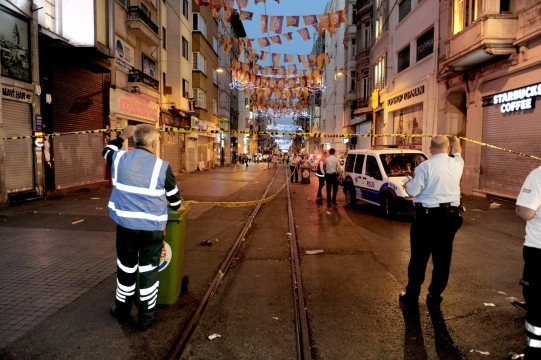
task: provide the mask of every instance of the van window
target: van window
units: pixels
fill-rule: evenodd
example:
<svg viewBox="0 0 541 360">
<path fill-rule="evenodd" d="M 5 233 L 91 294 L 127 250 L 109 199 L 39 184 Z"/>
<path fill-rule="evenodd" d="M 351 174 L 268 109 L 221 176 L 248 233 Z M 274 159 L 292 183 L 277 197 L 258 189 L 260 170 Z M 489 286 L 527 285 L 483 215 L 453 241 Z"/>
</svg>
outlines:
<svg viewBox="0 0 541 360">
<path fill-rule="evenodd" d="M 355 154 L 348 154 L 346 160 L 344 170 L 346 172 L 352 172 L 353 170 L 355 159 Z"/>
<path fill-rule="evenodd" d="M 412 176 L 416 166 L 427 158 L 422 154 L 381 154 L 380 159 L 387 176 L 392 177 L 396 177 L 405 176 L 409 175 Z"/>
<path fill-rule="evenodd" d="M 366 168 L 365 172 L 366 176 L 372 177 L 377 180 L 383 180 L 382 175 L 379 169 L 377 161 L 375 157 L 373 156 L 368 156 L 367 159 L 366 164 Z"/>
<path fill-rule="evenodd" d="M 362 170 L 364 161 L 365 155 L 361 154 L 360 153 L 357 157 L 355 165 L 354 170 L 355 173 L 362 174 Z"/>
</svg>

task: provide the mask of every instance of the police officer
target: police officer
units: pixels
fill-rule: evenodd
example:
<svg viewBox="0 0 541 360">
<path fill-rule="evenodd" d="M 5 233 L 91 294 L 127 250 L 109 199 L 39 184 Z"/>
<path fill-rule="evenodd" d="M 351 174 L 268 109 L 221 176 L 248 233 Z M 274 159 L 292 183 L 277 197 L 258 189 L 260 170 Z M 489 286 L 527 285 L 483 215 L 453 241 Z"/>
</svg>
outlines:
<svg viewBox="0 0 541 360">
<path fill-rule="evenodd" d="M 433 269 L 431 282 L 428 289 L 427 304 L 429 308 L 438 309 L 442 300 L 441 295 L 447 286 L 452 255 L 452 248 L 454 237 L 463 222 L 461 215 L 462 211 L 460 200 L 460 180 L 463 172 L 464 162 L 461 156 L 461 145 L 457 138 L 453 136 L 451 147 L 447 136 L 437 136 L 431 139 L 431 158 L 423 162 L 416 167 L 413 178 L 408 178 L 404 185 L 405 190 L 413 197 L 416 213 L 410 232 L 411 255 L 408 270 L 408 283 L 405 292 L 401 293 L 399 298 L 401 305 L 417 305 L 422 283 L 424 282 L 426 269 L 429 258 L 432 254 Z"/>
<path fill-rule="evenodd" d="M 159 284 L 158 277 L 158 267 L 163 244 L 164 231 L 168 218 L 167 202 L 174 211 L 181 206 L 180 194 L 169 163 L 155 156 L 158 139 L 158 131 L 153 125 L 141 124 L 136 127 L 130 125 L 124 129 L 119 137 L 109 142 L 102 154 L 111 168 L 111 172 L 113 188 L 108 206 L 110 216 L 117 224 L 116 246 L 117 250 L 117 284 L 115 304 L 111 310 L 112 315 L 120 320 L 130 321 L 130 313 L 136 292 L 136 277 L 139 272 L 139 304 L 137 326 L 138 330 L 146 330 L 155 320 Z M 121 150 L 124 142 L 133 135 L 136 147 L 133 151 Z"/>
<path fill-rule="evenodd" d="M 523 277 L 521 281 L 523 288 L 523 295 L 526 302 L 527 313 L 526 314 L 525 329 L 527 342 L 523 354 L 510 353 L 508 359 L 541 359 L 541 272 L 539 264 L 541 263 L 541 167 L 538 167 L 529 174 L 526 179 L 517 198 L 516 205 L 516 214 L 522 219 L 526 221 L 526 235 L 523 247 L 523 256 L 524 260 Z"/>
</svg>

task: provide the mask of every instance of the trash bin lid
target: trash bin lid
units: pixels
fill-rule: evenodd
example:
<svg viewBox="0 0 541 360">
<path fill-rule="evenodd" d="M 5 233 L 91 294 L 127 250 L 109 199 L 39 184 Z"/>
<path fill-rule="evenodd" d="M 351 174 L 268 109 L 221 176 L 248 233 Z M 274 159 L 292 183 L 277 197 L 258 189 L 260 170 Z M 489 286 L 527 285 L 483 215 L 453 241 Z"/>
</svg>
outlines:
<svg viewBox="0 0 541 360">
<path fill-rule="evenodd" d="M 190 205 L 186 205 L 182 204 L 180 208 L 178 210 L 174 210 L 169 207 L 168 208 L 168 220 L 179 221 L 180 221 L 182 216 L 186 216 L 188 213 L 191 207 Z"/>
</svg>

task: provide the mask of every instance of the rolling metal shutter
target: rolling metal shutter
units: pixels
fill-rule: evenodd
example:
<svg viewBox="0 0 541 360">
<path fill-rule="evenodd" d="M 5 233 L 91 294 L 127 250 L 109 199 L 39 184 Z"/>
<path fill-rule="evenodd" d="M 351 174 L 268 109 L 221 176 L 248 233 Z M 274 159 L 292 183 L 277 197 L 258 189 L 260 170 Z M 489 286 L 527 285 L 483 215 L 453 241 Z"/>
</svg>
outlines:
<svg viewBox="0 0 541 360">
<path fill-rule="evenodd" d="M 104 107 L 103 75 L 82 68 L 62 66 L 55 66 L 53 70 L 53 101 L 52 105 L 53 117 L 53 131 L 57 133 L 103 129 Z M 55 173 L 55 187 L 59 189 L 83 185 L 103 181 L 105 177 L 105 163 L 101 155 L 104 144 L 103 134 L 78 134 L 55 137 L 53 141 Z"/>
<path fill-rule="evenodd" d="M 176 175 L 180 173 L 182 169 L 182 158 L 181 153 L 183 146 L 182 141 L 181 134 L 173 132 L 167 132 L 162 134 L 162 143 L 164 147 L 164 160 L 167 160 L 169 162 L 173 172 Z"/>
<path fill-rule="evenodd" d="M 4 140 L 5 156 L 5 172 L 7 193 L 10 193 L 34 189 L 34 157 L 33 140 L 30 138 L 26 139 Z M 2 102 L 2 116 L 4 120 L 4 133 L 6 137 L 24 136 L 28 136 L 32 135 L 31 112 L 31 104 L 3 99 Z"/>
<path fill-rule="evenodd" d="M 541 110 L 535 109 L 529 112 L 517 112 L 502 114 L 498 106 L 491 105 L 484 108 L 483 125 L 483 142 L 513 151 L 537 156 L 541 156 L 541 144 L 539 136 Z M 526 177 L 533 169 L 541 165 L 539 161 L 525 156 L 483 146 L 481 152 L 480 188 L 485 192 L 512 197 L 517 196 Z"/>
</svg>

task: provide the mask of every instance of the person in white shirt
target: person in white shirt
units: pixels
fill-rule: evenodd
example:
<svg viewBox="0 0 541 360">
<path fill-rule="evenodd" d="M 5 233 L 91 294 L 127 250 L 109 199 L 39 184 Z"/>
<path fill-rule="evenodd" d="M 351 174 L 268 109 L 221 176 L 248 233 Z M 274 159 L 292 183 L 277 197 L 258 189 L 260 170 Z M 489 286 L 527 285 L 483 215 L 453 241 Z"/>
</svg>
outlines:
<svg viewBox="0 0 541 360">
<path fill-rule="evenodd" d="M 317 175 L 319 181 L 317 195 L 316 194 L 317 202 L 322 205 L 322 190 L 325 185 L 325 160 L 327 155 L 327 151 L 323 151 L 320 159 L 318 162 L 316 172 L 316 177 Z"/>
<path fill-rule="evenodd" d="M 449 276 L 454 236 L 463 223 L 460 195 L 460 182 L 463 171 L 464 161 L 461 156 L 462 149 L 458 138 L 452 137 L 452 147 L 447 136 L 437 136 L 432 138 L 430 148 L 432 157 L 417 166 L 414 173 L 414 177 L 405 182 L 404 187 L 408 194 L 412 196 L 416 212 L 414 220 L 411 226 L 410 237 L 411 255 L 408 267 L 408 283 L 405 292 L 400 293 L 399 300 L 402 305 L 409 306 L 418 306 L 418 300 L 425 275 L 428 259 L 432 256 L 433 268 L 431 281 L 428 292 L 426 305 L 432 310 L 439 310 L 442 299 L 441 295 L 447 286 Z"/>
<path fill-rule="evenodd" d="M 327 207 L 331 207 L 331 205 L 337 205 L 336 200 L 338 189 L 338 169 L 339 161 L 335 155 L 335 148 L 330 148 L 329 151 L 329 156 L 325 160 L 325 180 L 327 189 Z M 332 191 L 332 196 L 330 195 Z"/>
<path fill-rule="evenodd" d="M 516 201 L 516 213 L 521 219 L 526 221 L 526 234 L 523 249 L 524 266 L 522 279 L 520 282 L 523 287 L 523 294 L 526 304 L 527 310 L 525 324 L 525 329 L 527 342 L 524 350 L 524 354 L 519 355 L 514 353 L 509 353 L 509 359 L 541 359 L 541 269 L 539 265 L 541 262 L 541 166 L 532 171 L 525 180 Z"/>
</svg>

